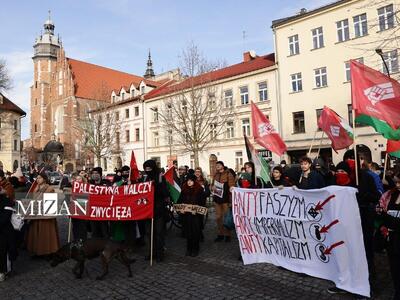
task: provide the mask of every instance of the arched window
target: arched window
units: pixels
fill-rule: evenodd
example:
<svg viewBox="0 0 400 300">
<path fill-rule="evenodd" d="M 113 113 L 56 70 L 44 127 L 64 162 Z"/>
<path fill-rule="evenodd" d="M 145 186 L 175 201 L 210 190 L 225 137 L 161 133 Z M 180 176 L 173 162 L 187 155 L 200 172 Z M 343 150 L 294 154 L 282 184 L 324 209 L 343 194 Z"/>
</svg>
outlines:
<svg viewBox="0 0 400 300">
<path fill-rule="evenodd" d="M 56 108 L 54 118 L 54 124 L 55 128 L 54 132 L 56 136 L 59 134 L 64 132 L 64 119 L 63 121 L 64 113 L 64 109 L 62 105 L 61 105 Z"/>
</svg>

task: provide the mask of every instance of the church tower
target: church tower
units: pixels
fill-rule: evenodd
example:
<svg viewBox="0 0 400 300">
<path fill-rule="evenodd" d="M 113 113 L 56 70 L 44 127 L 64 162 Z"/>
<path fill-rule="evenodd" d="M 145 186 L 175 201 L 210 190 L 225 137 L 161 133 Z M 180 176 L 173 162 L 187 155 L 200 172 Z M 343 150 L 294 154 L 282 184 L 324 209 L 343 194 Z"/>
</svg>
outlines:
<svg viewBox="0 0 400 300">
<path fill-rule="evenodd" d="M 39 149 L 43 149 L 47 142 L 51 140 L 52 130 L 50 126 L 51 122 L 47 122 L 52 119 L 51 112 L 50 102 L 51 96 L 51 86 L 55 78 L 57 66 L 57 56 L 61 48 L 61 43 L 60 38 L 55 36 L 54 33 L 55 26 L 51 18 L 49 10 L 49 16 L 43 26 L 45 31 L 36 39 L 33 46 L 34 50 L 33 60 L 34 66 L 34 73 L 33 84 L 31 88 L 31 131 L 32 147 Z"/>
<path fill-rule="evenodd" d="M 153 68 L 153 64 L 152 62 L 150 50 L 149 51 L 148 56 L 147 67 L 146 71 L 144 75 L 144 78 L 148 79 L 149 78 L 154 77 L 155 75 Z"/>
</svg>

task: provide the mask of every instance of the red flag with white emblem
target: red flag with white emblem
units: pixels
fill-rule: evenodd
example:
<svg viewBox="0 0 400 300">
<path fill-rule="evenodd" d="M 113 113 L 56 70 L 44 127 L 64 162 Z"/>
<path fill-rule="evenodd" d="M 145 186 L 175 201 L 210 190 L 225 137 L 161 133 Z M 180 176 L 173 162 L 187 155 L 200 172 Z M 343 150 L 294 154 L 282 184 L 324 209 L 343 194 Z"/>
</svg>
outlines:
<svg viewBox="0 0 400 300">
<path fill-rule="evenodd" d="M 252 101 L 251 105 L 251 109 L 253 128 L 253 134 L 255 141 L 266 149 L 271 151 L 275 153 L 280 156 L 288 149 L 285 144 L 268 119 Z"/>
<path fill-rule="evenodd" d="M 350 66 L 351 68 L 352 105 L 356 113 L 356 118 L 375 127 L 381 127 L 376 124 L 379 120 L 385 122 L 395 129 L 400 128 L 400 83 L 384 74 L 378 71 L 368 67 L 352 59 Z M 363 120 L 367 118 L 372 118 L 376 121 L 372 120 Z M 381 132 L 379 128 L 376 131 Z"/>
</svg>

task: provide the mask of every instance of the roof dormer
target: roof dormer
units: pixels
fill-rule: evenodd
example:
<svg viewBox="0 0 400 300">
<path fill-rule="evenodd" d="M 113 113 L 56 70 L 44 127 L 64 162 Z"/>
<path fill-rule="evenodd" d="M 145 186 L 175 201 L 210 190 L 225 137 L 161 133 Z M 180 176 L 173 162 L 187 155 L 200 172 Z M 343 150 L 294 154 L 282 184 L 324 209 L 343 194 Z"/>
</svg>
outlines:
<svg viewBox="0 0 400 300">
<path fill-rule="evenodd" d="M 113 90 L 111 94 L 111 103 L 115 103 L 117 98 L 117 95 L 114 90 Z"/>
</svg>

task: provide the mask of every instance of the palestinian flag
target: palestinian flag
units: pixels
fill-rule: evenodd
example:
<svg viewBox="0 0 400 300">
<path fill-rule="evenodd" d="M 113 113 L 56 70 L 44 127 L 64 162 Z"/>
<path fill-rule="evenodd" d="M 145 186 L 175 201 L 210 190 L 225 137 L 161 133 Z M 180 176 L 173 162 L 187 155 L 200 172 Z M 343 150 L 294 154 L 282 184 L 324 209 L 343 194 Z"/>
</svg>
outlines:
<svg viewBox="0 0 400 300">
<path fill-rule="evenodd" d="M 387 148 L 386 150 L 389 155 L 392 156 L 399 158 L 400 158 L 400 141 L 388 140 L 387 143 Z"/>
<path fill-rule="evenodd" d="M 318 126 L 325 132 L 332 142 L 332 148 L 336 151 L 342 149 L 348 148 L 349 146 L 353 144 L 353 130 L 348 123 L 348 122 L 338 115 L 337 113 L 326 106 L 324 106 L 320 117 L 318 121 Z"/>
<path fill-rule="evenodd" d="M 172 167 L 164 174 L 170 194 L 171 201 L 176 204 L 178 200 L 181 192 L 181 188 L 180 187 L 174 179 L 175 169 L 176 168 Z"/>
<path fill-rule="evenodd" d="M 352 59 L 350 66 L 351 66 L 351 78 L 352 104 L 355 111 L 355 118 L 356 122 L 372 126 L 378 133 L 382 134 L 385 138 L 395 140 L 400 140 L 400 83 L 384 74 L 366 66 Z"/>
<path fill-rule="evenodd" d="M 269 165 L 267 161 L 260 155 L 258 154 L 256 149 L 251 144 L 246 135 L 244 135 L 246 151 L 247 152 L 248 160 L 254 163 L 255 167 L 255 173 L 256 177 L 259 177 L 266 183 L 270 182 L 270 174 Z"/>
</svg>

